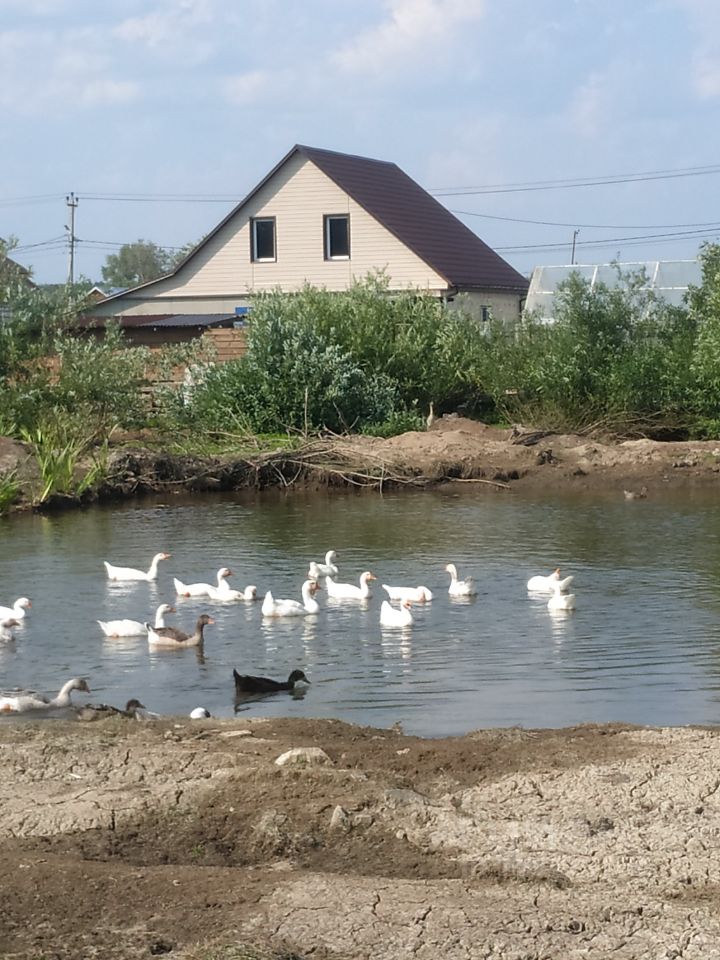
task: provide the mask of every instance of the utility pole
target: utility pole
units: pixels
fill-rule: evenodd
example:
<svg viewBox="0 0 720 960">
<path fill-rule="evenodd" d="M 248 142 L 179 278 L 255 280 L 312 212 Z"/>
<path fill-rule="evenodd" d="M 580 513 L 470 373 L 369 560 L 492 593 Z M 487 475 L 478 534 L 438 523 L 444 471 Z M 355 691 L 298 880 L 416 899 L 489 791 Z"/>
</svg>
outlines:
<svg viewBox="0 0 720 960">
<path fill-rule="evenodd" d="M 78 205 L 78 200 L 72 191 L 66 198 L 66 204 L 70 209 L 70 226 L 65 229 L 69 231 L 69 253 L 68 276 L 68 285 L 74 285 L 74 263 L 76 238 L 75 233 L 75 210 Z"/>
<path fill-rule="evenodd" d="M 571 258 L 571 265 L 575 265 L 575 259 L 576 239 L 580 231 L 579 228 L 573 231 L 572 247 Z"/>
</svg>

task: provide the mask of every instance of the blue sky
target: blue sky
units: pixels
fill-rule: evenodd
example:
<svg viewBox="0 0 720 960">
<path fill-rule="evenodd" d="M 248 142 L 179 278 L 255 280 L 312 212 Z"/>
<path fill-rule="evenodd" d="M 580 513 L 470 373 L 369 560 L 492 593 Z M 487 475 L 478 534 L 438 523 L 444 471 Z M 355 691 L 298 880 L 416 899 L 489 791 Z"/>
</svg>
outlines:
<svg viewBox="0 0 720 960">
<path fill-rule="evenodd" d="M 63 281 L 67 274 L 65 195 L 78 195 L 76 272 L 97 281 L 107 253 L 139 238 L 176 248 L 208 232 L 297 142 L 395 162 L 525 274 L 540 263 L 569 263 L 573 229 L 579 229 L 576 262 L 693 257 L 703 236 L 628 239 L 702 229 L 707 240 L 720 238 L 720 210 L 716 210 L 720 171 L 720 2 L 713 0 L 102 0 L 0 0 L 0 236 L 17 235 L 22 246 L 14 256 L 45 282 Z M 577 187 L 497 191 L 498 186 L 660 172 L 674 172 L 665 178 Z M 697 176 L 691 167 L 716 170 Z"/>
</svg>

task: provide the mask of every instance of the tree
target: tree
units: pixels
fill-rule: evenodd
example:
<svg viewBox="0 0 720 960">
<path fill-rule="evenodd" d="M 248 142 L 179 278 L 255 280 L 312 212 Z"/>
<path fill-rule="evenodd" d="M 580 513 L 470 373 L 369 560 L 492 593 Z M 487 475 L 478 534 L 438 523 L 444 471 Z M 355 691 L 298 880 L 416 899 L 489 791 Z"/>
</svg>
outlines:
<svg viewBox="0 0 720 960">
<path fill-rule="evenodd" d="M 122 245 L 117 254 L 109 254 L 102 269 L 103 281 L 113 287 L 128 288 L 152 280 L 168 272 L 170 268 L 171 256 L 168 251 L 152 242 L 139 239 L 136 243 Z"/>
</svg>

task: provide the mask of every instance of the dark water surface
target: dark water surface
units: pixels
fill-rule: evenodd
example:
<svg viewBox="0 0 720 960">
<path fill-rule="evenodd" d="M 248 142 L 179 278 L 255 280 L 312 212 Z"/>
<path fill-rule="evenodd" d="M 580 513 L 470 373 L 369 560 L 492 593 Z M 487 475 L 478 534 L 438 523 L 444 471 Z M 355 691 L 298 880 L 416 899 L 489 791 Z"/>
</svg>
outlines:
<svg viewBox="0 0 720 960">
<path fill-rule="evenodd" d="M 475 487 L 409 494 L 266 494 L 256 497 L 176 498 L 48 516 L 22 516 L 0 521 L 0 603 L 10 605 L 19 595 L 31 596 L 34 605 L 14 644 L 0 644 L 0 687 L 27 686 L 53 693 L 72 675 L 88 676 L 94 699 L 119 704 L 133 696 L 160 713 L 185 714 L 200 704 L 222 718 L 234 714 L 232 670 L 284 678 L 295 667 L 304 668 L 313 683 L 303 700 L 284 695 L 240 706 L 245 715 L 327 717 L 382 726 L 401 721 L 406 732 L 434 736 L 496 726 L 559 726 L 589 721 L 627 721 L 659 725 L 720 722 L 720 497 L 688 493 L 636 502 L 571 496 L 531 497 Z M 175 599 L 172 579 L 212 581 L 219 566 L 231 566 L 238 589 L 251 582 L 279 597 L 298 597 L 309 559 L 321 559 L 329 548 L 337 550 L 341 579 L 354 581 L 367 568 L 379 577 L 370 602 L 337 604 L 321 594 L 322 612 L 316 617 L 263 621 L 259 605 Z M 168 621 L 191 630 L 199 612 L 210 612 L 217 624 L 208 628 L 204 662 L 192 651 L 150 650 L 145 638 L 105 639 L 95 621 L 120 618 L 149 619 L 162 601 L 174 603 L 179 613 Z M 427 607 L 414 607 L 415 623 L 410 632 L 380 630 L 381 583 L 430 586 L 436 597 Z M 551 616 L 544 598 L 527 595 L 526 579 L 558 566 L 576 578 L 577 611 L 569 615 Z M 106 579 L 102 560 L 146 569 L 153 554 L 165 549 L 174 556 L 160 566 L 158 583 L 113 584 Z M 479 594 L 474 601 L 451 601 L 444 566 L 450 560 L 476 579 Z"/>
</svg>

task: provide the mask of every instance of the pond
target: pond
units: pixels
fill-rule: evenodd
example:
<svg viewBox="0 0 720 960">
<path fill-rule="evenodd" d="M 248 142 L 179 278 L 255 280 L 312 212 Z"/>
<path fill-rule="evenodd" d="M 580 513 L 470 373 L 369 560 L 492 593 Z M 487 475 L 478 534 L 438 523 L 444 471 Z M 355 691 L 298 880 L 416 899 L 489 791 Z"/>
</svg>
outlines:
<svg viewBox="0 0 720 960">
<path fill-rule="evenodd" d="M 66 678 L 87 676 L 93 700 L 121 704 L 133 696 L 158 713 L 184 715 L 201 704 L 217 717 L 246 716 L 330 717 L 383 727 L 399 722 L 405 732 L 435 737 L 495 726 L 556 727 L 583 722 L 622 721 L 666 725 L 720 721 L 720 505 L 716 496 L 690 492 L 629 503 L 615 493 L 595 499 L 575 495 L 533 496 L 478 487 L 454 486 L 420 493 L 301 493 L 167 498 L 55 515 L 20 516 L 0 521 L 0 603 L 11 604 L 18 596 L 30 596 L 34 604 L 14 643 L 0 644 L 1 687 L 27 686 L 54 694 Z M 364 569 L 379 578 L 367 603 L 339 603 L 322 594 L 319 615 L 270 621 L 261 615 L 261 604 L 176 598 L 172 580 L 213 581 L 219 566 L 232 567 L 234 587 L 257 584 L 259 594 L 298 598 L 310 558 L 320 560 L 329 548 L 337 550 L 340 580 L 355 581 Z M 198 614 L 208 611 L 216 623 L 207 629 L 205 651 L 152 649 L 144 637 L 109 639 L 95 622 L 126 617 L 146 621 L 164 600 L 177 606 L 168 621 L 191 632 Z M 413 607 L 415 622 L 408 631 L 380 629 L 381 584 L 426 585 L 435 593 L 432 603 Z M 249 702 L 234 702 L 233 670 L 285 679 L 293 668 L 304 669 L 312 683 L 303 699 L 284 694 Z M 551 615 L 546 597 L 527 594 L 527 579 L 558 566 L 575 577 L 576 611 Z M 155 583 L 113 583 L 107 580 L 102 560 L 146 569 L 153 553 L 170 551 Z M 449 560 L 477 581 L 477 597 L 455 601 L 447 594 Z"/>
</svg>

